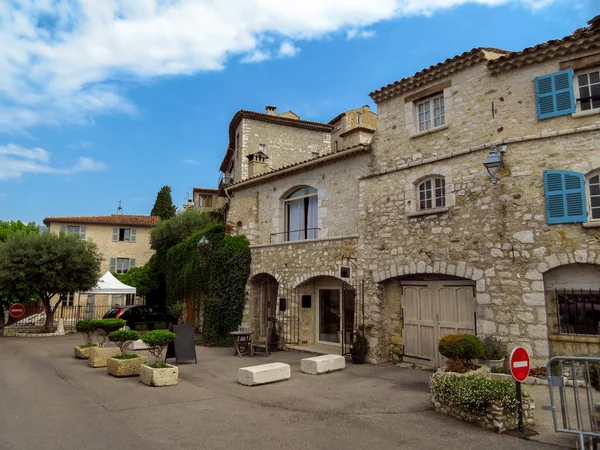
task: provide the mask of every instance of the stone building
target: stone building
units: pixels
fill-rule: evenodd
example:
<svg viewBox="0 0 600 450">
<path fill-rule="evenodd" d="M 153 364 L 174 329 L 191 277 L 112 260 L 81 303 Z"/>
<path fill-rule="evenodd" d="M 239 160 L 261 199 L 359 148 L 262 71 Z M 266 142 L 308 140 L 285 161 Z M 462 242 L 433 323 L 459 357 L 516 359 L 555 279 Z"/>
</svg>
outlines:
<svg viewBox="0 0 600 450">
<path fill-rule="evenodd" d="M 79 235 L 82 239 L 94 242 L 103 257 L 99 273 L 103 274 L 109 271 L 117 273 L 126 273 L 130 268 L 143 266 L 155 252 L 150 248 L 150 233 L 159 217 L 148 216 L 113 214 L 104 216 L 68 216 L 46 217 L 43 222 L 48 228 L 48 232 L 75 234 Z M 118 296 L 98 295 L 93 296 L 81 295 L 74 293 L 64 293 L 59 300 L 67 307 L 80 305 L 95 306 L 107 306 L 111 304 L 129 304 L 135 300 L 131 298 L 122 298 Z"/>
<path fill-rule="evenodd" d="M 329 124 L 333 127 L 331 139 L 332 147 L 332 152 L 336 152 L 345 148 L 352 147 L 359 144 L 370 144 L 377 125 L 377 115 L 371 111 L 369 105 L 362 106 L 364 107 L 343 112 L 330 121 Z"/>
<path fill-rule="evenodd" d="M 600 235 L 595 229 L 600 226 L 600 29 L 596 21 L 569 36 L 515 52 L 477 47 L 370 93 L 378 108 L 376 131 L 371 143 L 361 142 L 323 154 L 311 155 L 315 142 L 302 138 L 290 143 L 285 152 L 270 154 L 257 146 L 262 136 L 245 125 L 246 111 L 236 114 L 230 128 L 230 147 L 220 169 L 238 173 L 223 190 L 228 200 L 228 222 L 251 240 L 253 261 L 245 321 L 263 333 L 269 317 L 277 317 L 286 342 L 297 345 L 334 344 L 346 351 L 350 331 L 359 323 L 367 325 L 372 362 L 387 361 L 394 353 L 409 361 L 438 367 L 443 361 L 436 348 L 440 337 L 450 333 L 467 332 L 500 337 L 512 345 L 523 345 L 539 363 L 552 354 L 598 354 L 600 347 Z M 352 114 L 334 118 L 321 144 L 338 143 L 343 133 L 338 129 Z M 272 160 L 264 171 L 251 172 L 249 154 L 258 150 Z"/>
</svg>

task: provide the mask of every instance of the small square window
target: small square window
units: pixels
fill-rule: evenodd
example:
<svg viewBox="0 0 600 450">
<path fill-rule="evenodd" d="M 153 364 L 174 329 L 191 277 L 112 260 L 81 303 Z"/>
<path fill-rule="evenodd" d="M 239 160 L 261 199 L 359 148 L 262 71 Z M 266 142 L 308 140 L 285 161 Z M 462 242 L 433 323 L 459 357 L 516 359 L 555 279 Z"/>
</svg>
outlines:
<svg viewBox="0 0 600 450">
<path fill-rule="evenodd" d="M 127 228 L 120 228 L 119 231 L 119 241 L 125 241 L 129 242 L 131 239 L 131 229 Z"/>
<path fill-rule="evenodd" d="M 258 149 L 261 152 L 266 154 L 266 145 L 264 144 L 259 144 Z"/>
<path fill-rule="evenodd" d="M 417 103 L 416 108 L 417 115 L 418 131 L 421 132 L 434 128 L 439 127 L 445 124 L 445 117 L 444 98 L 442 94 Z"/>
<path fill-rule="evenodd" d="M 350 278 L 351 274 L 351 272 L 350 267 L 348 267 L 342 266 L 340 269 L 340 278 Z"/>
<path fill-rule="evenodd" d="M 600 109 L 600 69 L 596 68 L 586 72 L 578 72 L 576 79 L 575 93 L 579 104 L 579 110 L 584 111 Z"/>
</svg>

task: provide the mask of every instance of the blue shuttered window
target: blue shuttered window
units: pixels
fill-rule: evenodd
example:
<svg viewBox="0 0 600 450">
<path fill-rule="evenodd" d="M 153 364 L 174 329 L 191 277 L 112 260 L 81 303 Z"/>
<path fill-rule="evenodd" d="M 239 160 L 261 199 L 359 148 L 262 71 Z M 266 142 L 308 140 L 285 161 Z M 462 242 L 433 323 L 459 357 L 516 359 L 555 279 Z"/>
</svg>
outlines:
<svg viewBox="0 0 600 450">
<path fill-rule="evenodd" d="M 575 113 L 576 109 L 573 86 L 573 72 L 571 68 L 567 70 L 535 78 L 534 83 L 535 87 L 537 114 L 538 120 L 563 115 Z"/>
<path fill-rule="evenodd" d="M 583 174 L 575 172 L 550 170 L 544 172 L 544 181 L 547 224 L 587 222 L 587 217 L 585 187 L 585 179 Z"/>
</svg>

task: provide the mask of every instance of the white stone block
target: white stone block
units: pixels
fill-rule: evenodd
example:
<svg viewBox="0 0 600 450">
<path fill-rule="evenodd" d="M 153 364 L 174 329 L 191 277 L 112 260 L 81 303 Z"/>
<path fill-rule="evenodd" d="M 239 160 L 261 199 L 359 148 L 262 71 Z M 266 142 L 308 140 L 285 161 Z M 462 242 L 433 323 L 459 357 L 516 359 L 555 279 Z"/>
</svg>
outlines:
<svg viewBox="0 0 600 450">
<path fill-rule="evenodd" d="M 341 370 L 345 368 L 345 358 L 340 355 L 331 354 L 308 358 L 301 359 L 301 370 L 305 373 L 314 375 L 321 374 L 333 371 Z"/>
<path fill-rule="evenodd" d="M 129 347 L 130 350 L 143 350 L 148 349 L 148 346 L 140 339 L 138 340 L 132 341 Z"/>
<path fill-rule="evenodd" d="M 273 363 L 241 368 L 238 371 L 238 382 L 243 385 L 250 386 L 260 385 L 289 379 L 291 375 L 291 370 L 288 364 L 275 362 L 277 363 Z"/>
</svg>

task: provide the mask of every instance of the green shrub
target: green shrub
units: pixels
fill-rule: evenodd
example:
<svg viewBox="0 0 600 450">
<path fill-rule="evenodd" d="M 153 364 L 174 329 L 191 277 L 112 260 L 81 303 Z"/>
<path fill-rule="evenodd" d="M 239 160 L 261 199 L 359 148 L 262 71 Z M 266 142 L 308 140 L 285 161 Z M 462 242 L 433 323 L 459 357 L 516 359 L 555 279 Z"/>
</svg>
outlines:
<svg viewBox="0 0 600 450">
<path fill-rule="evenodd" d="M 148 331 L 148 325 L 146 324 L 140 324 L 136 326 L 135 325 L 135 330 L 139 332 L 146 331 Z"/>
<path fill-rule="evenodd" d="M 99 346 L 102 347 L 108 342 L 108 335 L 112 332 L 118 330 L 122 328 L 126 325 L 126 321 L 122 319 L 103 319 L 95 321 L 95 323 L 97 330 L 97 334 L 99 338 Z"/>
<path fill-rule="evenodd" d="M 450 360 L 461 360 L 466 368 L 473 368 L 472 359 L 483 356 L 484 350 L 483 344 L 476 336 L 469 334 L 462 334 L 460 335 L 448 335 L 441 338 L 438 347 L 439 351 L 442 355 Z"/>
<path fill-rule="evenodd" d="M 493 336 L 486 336 L 481 339 L 483 345 L 484 351 L 483 357 L 488 360 L 500 360 L 506 358 L 508 354 L 506 343 Z"/>
<path fill-rule="evenodd" d="M 149 347 L 148 351 L 154 356 L 157 361 L 161 359 L 161 356 L 164 350 L 169 344 L 177 339 L 177 335 L 171 332 L 163 330 L 153 330 L 155 331 L 150 331 L 141 336 L 141 340 Z"/>
<path fill-rule="evenodd" d="M 118 331 L 113 331 L 108 334 L 108 339 L 112 342 L 116 343 L 120 350 L 123 358 L 127 357 L 126 356 L 126 349 L 130 342 L 136 340 L 140 339 L 140 335 L 137 331 L 129 330 L 116 330 Z"/>
<path fill-rule="evenodd" d="M 93 341 L 93 337 L 97 330 L 97 320 L 91 319 L 87 319 L 85 320 L 81 320 L 76 323 L 76 330 L 82 334 L 84 338 L 85 344 L 88 347 L 94 346 Z"/>
<path fill-rule="evenodd" d="M 166 322 L 155 322 L 154 325 L 154 329 L 157 330 L 163 330 L 167 329 L 167 325 Z"/>
<path fill-rule="evenodd" d="M 508 414 L 516 414 L 517 410 L 516 392 L 515 383 L 509 380 L 492 379 L 476 373 L 472 375 L 459 375 L 448 373 L 432 376 L 430 380 L 431 391 L 440 401 L 449 406 L 470 413 L 480 415 L 484 414 L 487 408 L 492 402 L 497 404 Z M 523 396 L 526 400 L 531 398 L 530 394 L 524 392 Z"/>
</svg>

